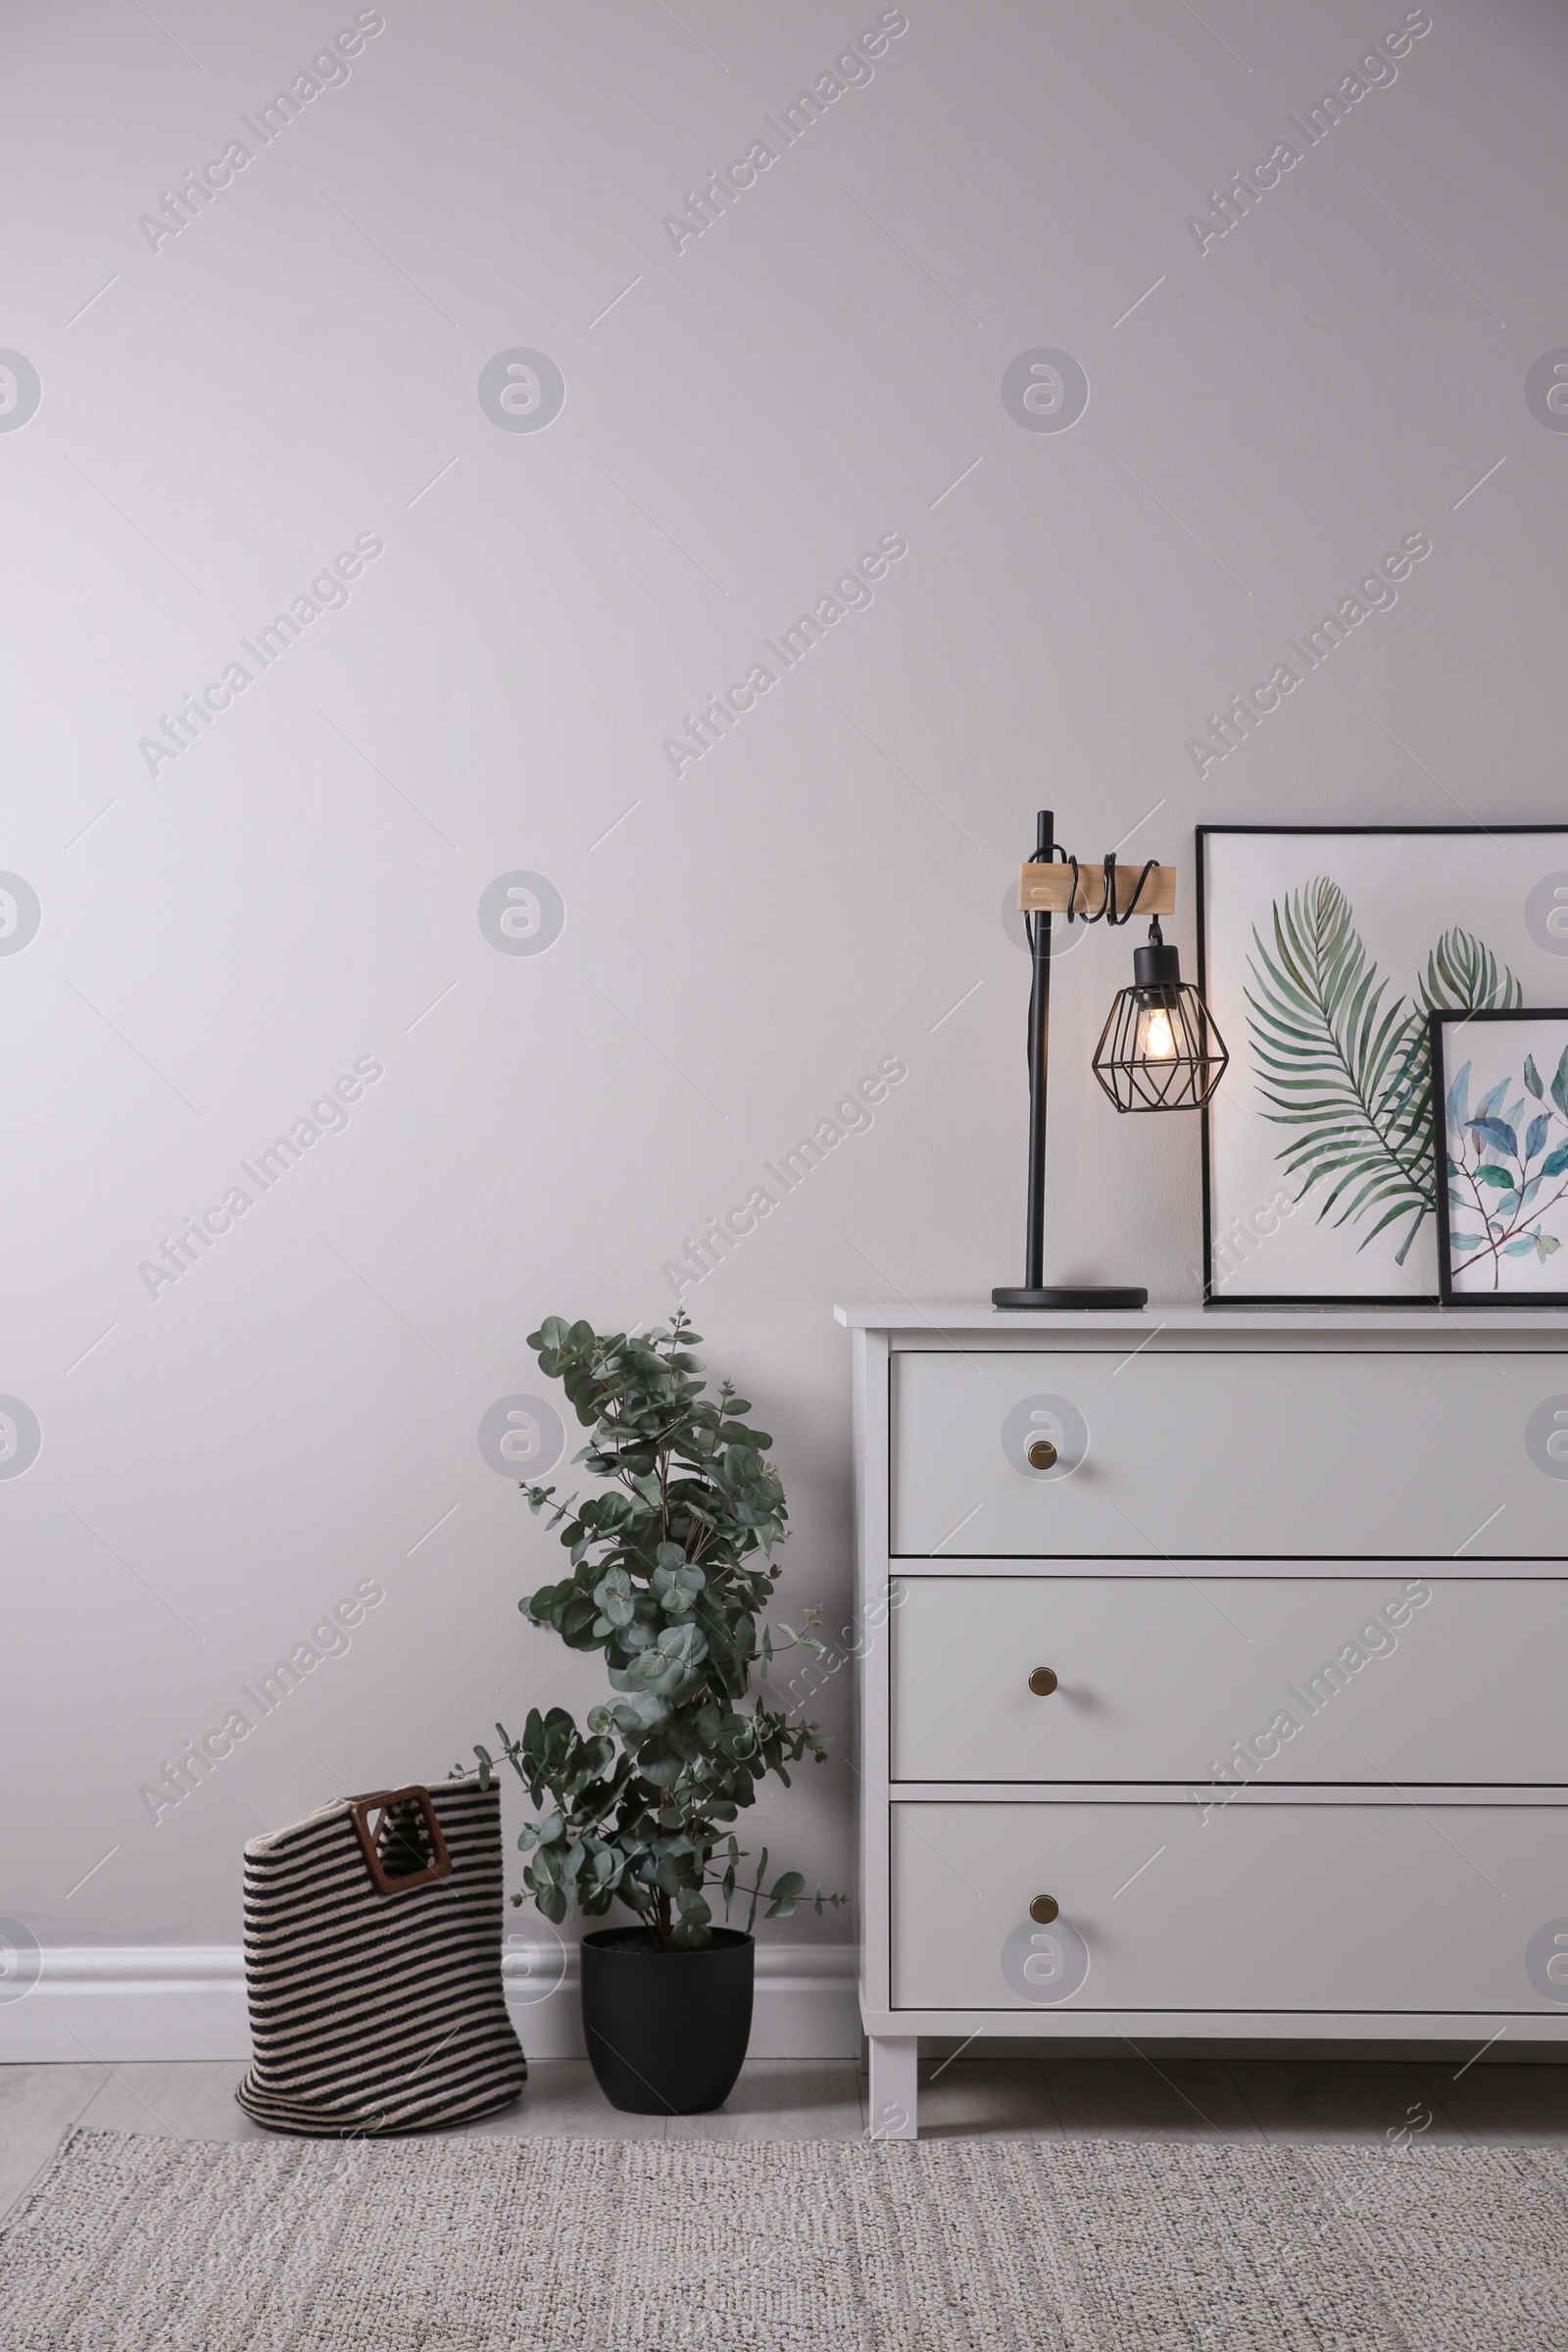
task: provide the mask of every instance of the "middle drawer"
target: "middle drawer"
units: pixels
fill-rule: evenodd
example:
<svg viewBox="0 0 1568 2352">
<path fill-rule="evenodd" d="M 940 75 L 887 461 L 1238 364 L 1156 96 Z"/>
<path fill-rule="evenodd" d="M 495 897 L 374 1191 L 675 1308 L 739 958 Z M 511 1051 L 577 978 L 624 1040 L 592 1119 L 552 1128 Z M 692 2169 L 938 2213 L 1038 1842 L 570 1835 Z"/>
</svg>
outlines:
<svg viewBox="0 0 1568 2352">
<path fill-rule="evenodd" d="M 897 1782 L 1207 1783 L 1218 1771 L 1278 1784 L 1568 1785 L 1568 1723 L 1560 1696 L 1568 1667 L 1568 1581 L 1443 1576 L 1402 1564 L 1359 1577 L 907 1576 L 892 1580 L 890 1777 Z M 1035 1672 L 1056 1684 L 1043 1694 L 1029 1686 Z"/>
</svg>

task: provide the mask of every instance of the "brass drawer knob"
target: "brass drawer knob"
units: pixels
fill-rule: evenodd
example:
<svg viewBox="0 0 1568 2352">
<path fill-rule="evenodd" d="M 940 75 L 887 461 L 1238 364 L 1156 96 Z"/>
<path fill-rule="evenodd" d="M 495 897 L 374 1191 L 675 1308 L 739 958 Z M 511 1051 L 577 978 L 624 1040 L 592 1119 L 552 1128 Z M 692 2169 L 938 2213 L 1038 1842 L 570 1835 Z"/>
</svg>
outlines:
<svg viewBox="0 0 1568 2352">
<path fill-rule="evenodd" d="M 1057 1901 L 1047 1893 L 1034 1897 L 1029 1906 L 1029 1913 L 1032 1920 L 1041 1925 L 1048 1926 L 1057 1920 L 1059 1909 Z"/>
<path fill-rule="evenodd" d="M 1037 1438 L 1031 1442 L 1027 1449 L 1027 1458 L 1032 1467 L 1039 1469 L 1049 1469 L 1057 1462 L 1057 1448 L 1049 1439 Z"/>
<path fill-rule="evenodd" d="M 1047 1667 L 1037 1667 L 1028 1676 L 1028 1688 L 1035 1694 L 1043 1697 L 1053 1694 L 1058 1688 L 1058 1679 L 1054 1671 Z"/>
</svg>

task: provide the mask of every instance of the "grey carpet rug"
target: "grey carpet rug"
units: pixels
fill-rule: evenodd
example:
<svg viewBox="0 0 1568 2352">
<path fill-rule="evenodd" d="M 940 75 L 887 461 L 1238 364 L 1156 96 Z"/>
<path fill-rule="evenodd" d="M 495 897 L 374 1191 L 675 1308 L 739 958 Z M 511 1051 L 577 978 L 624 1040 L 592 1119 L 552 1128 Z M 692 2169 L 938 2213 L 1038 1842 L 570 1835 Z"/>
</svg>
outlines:
<svg viewBox="0 0 1568 2352">
<path fill-rule="evenodd" d="M 1102 2142 L 684 2142 L 528 2138 L 369 2145 L 203 2143 L 79 2131 L 0 2241 L 0 2336 L 8 2352 L 1557 2352 L 1568 2343 L 1568 2154 L 1559 2150 Z"/>
</svg>

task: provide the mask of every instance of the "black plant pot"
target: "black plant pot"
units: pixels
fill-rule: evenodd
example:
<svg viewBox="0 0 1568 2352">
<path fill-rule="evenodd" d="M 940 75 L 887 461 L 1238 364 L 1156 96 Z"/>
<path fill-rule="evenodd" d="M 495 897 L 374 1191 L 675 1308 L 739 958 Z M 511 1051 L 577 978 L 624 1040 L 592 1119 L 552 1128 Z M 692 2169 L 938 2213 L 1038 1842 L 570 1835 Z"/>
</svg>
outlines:
<svg viewBox="0 0 1568 2352">
<path fill-rule="evenodd" d="M 720 2106 L 734 2085 L 746 2055 L 752 2024 L 755 1945 L 753 1937 L 734 1930 L 713 1929 L 711 1944 L 703 1949 L 662 1952 L 653 1930 L 623 1927 L 586 1935 L 581 1944 L 581 2007 L 588 2055 L 600 2086 L 616 2110 L 640 2114 L 684 2115 L 706 2113 Z"/>
</svg>

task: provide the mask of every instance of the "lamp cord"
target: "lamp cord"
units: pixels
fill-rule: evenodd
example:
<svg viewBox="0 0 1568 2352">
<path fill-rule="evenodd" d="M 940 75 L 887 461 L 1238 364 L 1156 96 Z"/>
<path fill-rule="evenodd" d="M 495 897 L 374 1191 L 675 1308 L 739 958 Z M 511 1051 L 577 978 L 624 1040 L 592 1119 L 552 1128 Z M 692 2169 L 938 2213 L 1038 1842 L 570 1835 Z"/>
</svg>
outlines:
<svg viewBox="0 0 1568 2352">
<path fill-rule="evenodd" d="M 1072 890 L 1066 911 L 1069 926 L 1075 918 L 1091 924 L 1104 919 L 1110 927 L 1119 927 L 1131 920 L 1150 875 L 1159 862 L 1152 858 L 1145 863 L 1125 911 L 1118 912 L 1116 906 L 1116 860 L 1114 853 L 1106 854 L 1103 862 L 1103 894 L 1100 913 L 1075 915 L 1075 903 L 1079 880 L 1079 860 L 1063 852 L 1063 860 L 1070 865 L 1072 873 Z"/>
<path fill-rule="evenodd" d="M 1076 919 L 1088 925 L 1104 920 L 1112 927 L 1121 927 L 1131 920 L 1150 875 L 1157 866 L 1157 859 L 1152 858 L 1145 863 L 1124 911 L 1117 911 L 1116 893 L 1116 858 L 1114 853 L 1107 854 L 1103 860 L 1104 884 L 1102 908 L 1095 914 L 1076 912 L 1075 906 L 1080 874 L 1080 860 L 1056 844 L 1051 862 L 1059 860 L 1071 868 L 1072 887 L 1065 914 L 1069 925 Z M 1026 939 L 1032 954 L 1036 944 L 1035 925 L 1039 919 L 1038 912 L 1026 915 Z M 1157 930 L 1157 915 L 1153 920 Z"/>
</svg>

